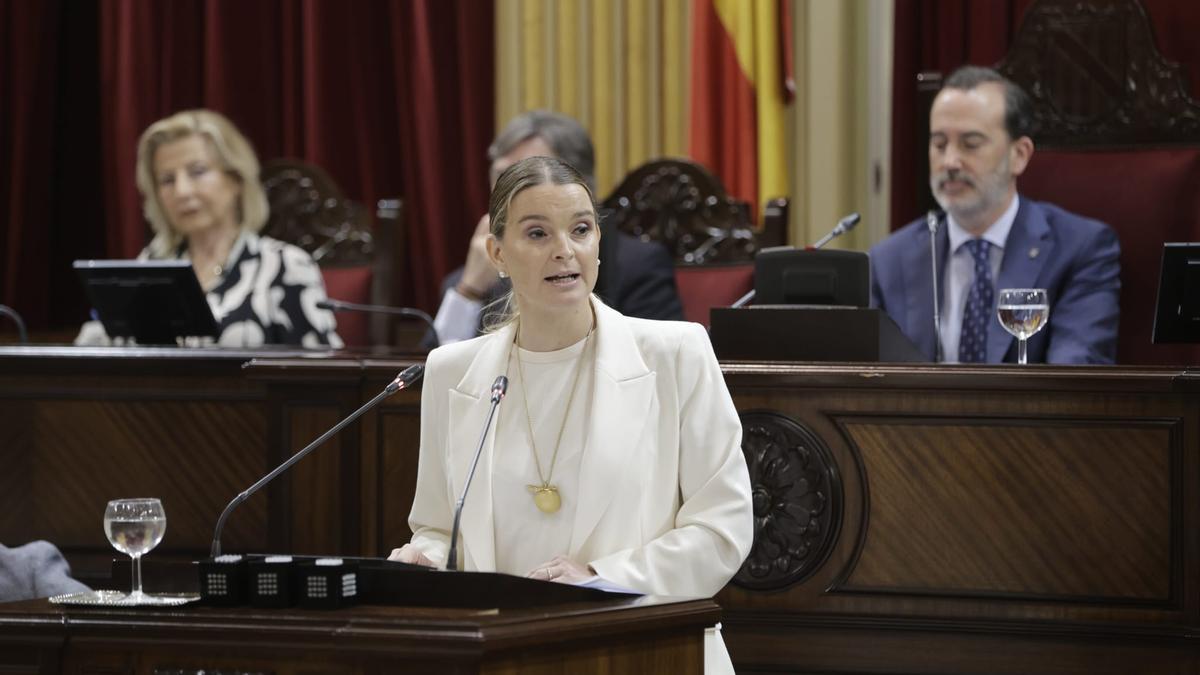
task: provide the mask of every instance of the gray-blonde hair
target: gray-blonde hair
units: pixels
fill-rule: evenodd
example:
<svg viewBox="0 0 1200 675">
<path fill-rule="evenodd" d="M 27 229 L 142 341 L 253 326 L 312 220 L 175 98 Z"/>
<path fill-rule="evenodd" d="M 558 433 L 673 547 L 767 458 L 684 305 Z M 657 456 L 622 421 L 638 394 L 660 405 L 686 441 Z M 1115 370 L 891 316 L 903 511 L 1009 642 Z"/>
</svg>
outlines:
<svg viewBox="0 0 1200 675">
<path fill-rule="evenodd" d="M 256 233 L 265 226 L 269 213 L 268 200 L 259 178 L 260 165 L 251 144 L 229 119 L 211 110 L 195 109 L 180 112 L 156 122 L 143 132 L 138 143 L 136 170 L 136 183 L 143 200 L 143 211 L 155 235 L 149 246 L 150 258 L 170 257 L 178 248 L 184 238 L 174 230 L 158 200 L 158 182 L 154 172 L 154 156 L 159 147 L 165 144 L 192 136 L 199 136 L 205 139 L 214 150 L 223 170 L 234 177 L 241 186 L 237 214 L 241 228 Z"/>
<path fill-rule="evenodd" d="M 535 156 L 517 162 L 504 171 L 497 180 L 489 200 L 490 233 L 498 240 L 503 239 L 507 227 L 509 210 L 515 197 L 526 189 L 541 185 L 579 185 L 585 189 L 594 213 L 596 209 L 594 194 L 586 178 L 572 166 L 563 160 L 551 157 Z M 506 294 L 489 304 L 484 311 L 484 330 L 490 332 L 498 329 L 516 320 L 519 314 L 512 288 Z"/>
</svg>

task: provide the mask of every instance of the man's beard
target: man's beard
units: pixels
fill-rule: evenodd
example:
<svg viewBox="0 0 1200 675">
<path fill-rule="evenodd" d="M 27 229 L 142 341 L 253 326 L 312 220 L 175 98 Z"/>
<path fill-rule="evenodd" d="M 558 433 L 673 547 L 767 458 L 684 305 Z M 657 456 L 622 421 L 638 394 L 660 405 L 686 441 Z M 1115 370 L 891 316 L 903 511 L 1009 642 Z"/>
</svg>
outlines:
<svg viewBox="0 0 1200 675">
<path fill-rule="evenodd" d="M 930 182 L 931 191 L 940 207 L 960 222 L 969 221 L 989 211 L 1003 202 L 1008 193 L 1011 178 L 1009 172 L 1009 159 L 1006 155 L 996 169 L 978 180 L 960 171 L 953 170 L 940 173 L 931 177 Z M 952 178 L 965 183 L 976 189 L 976 196 L 973 200 L 965 202 L 961 201 L 952 202 L 940 193 L 940 184 Z"/>
</svg>

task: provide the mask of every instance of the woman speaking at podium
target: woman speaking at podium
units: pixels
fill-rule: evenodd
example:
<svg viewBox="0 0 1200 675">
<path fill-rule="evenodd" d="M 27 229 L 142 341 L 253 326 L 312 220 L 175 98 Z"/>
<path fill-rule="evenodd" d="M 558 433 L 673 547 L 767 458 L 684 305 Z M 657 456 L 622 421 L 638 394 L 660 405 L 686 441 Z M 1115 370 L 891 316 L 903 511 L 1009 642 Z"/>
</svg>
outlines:
<svg viewBox="0 0 1200 675">
<path fill-rule="evenodd" d="M 513 165 L 500 176 L 490 198 L 489 256 L 500 275 L 513 281 L 504 316 L 484 336 L 438 348 L 429 354 L 422 396 L 421 439 L 417 489 L 409 521 L 414 535 L 410 543 L 393 551 L 390 559 L 441 567 L 445 565 L 456 500 L 462 491 L 490 404 L 490 389 L 499 374 L 509 379 L 507 396 L 488 435 L 462 512 L 458 567 L 468 570 L 497 571 L 564 583 L 578 583 L 596 576 L 613 584 L 649 594 L 711 598 L 734 575 L 749 552 L 753 536 L 750 484 L 740 444 L 741 426 L 704 328 L 696 324 L 627 318 L 591 295 L 597 276 L 600 232 L 593 197 L 585 181 L 568 163 L 537 156 Z M 718 634 L 706 642 L 706 664 L 730 668 Z"/>
<path fill-rule="evenodd" d="M 316 307 L 326 296 L 320 270 L 306 250 L 259 234 L 268 219 L 268 201 L 259 177 L 259 162 L 250 143 L 228 119 L 213 111 L 197 109 L 180 112 L 151 124 L 140 137 L 137 152 L 136 183 L 143 200 L 143 211 L 155 235 L 139 260 L 190 260 L 219 327 L 218 346 L 257 347 L 266 344 L 285 344 L 308 347 L 342 347 L 332 312 Z M 106 344 L 110 342 L 99 321 L 85 322 L 75 344 Z"/>
</svg>

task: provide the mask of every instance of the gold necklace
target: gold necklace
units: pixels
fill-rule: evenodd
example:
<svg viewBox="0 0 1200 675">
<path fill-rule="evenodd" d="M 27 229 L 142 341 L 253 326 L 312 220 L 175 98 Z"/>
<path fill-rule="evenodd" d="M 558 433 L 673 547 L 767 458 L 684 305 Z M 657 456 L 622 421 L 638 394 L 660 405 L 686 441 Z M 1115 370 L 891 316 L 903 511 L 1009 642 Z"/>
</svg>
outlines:
<svg viewBox="0 0 1200 675">
<path fill-rule="evenodd" d="M 549 514 L 557 512 L 561 507 L 561 498 L 558 487 L 550 483 L 553 474 L 562 437 L 587 354 L 587 350 L 595 324 L 593 318 L 593 327 L 586 336 L 584 346 L 580 353 L 563 418 L 556 440 L 548 474 L 543 474 L 538 453 L 536 447 L 527 397 L 527 381 L 523 371 L 523 363 L 518 350 L 517 357 L 518 369 L 521 381 L 521 392 L 525 411 L 530 443 L 540 483 L 536 485 L 526 485 L 527 489 L 533 496 L 534 503 L 541 512 Z M 513 346 L 516 347 L 520 328 L 518 323 L 514 336 Z"/>
</svg>

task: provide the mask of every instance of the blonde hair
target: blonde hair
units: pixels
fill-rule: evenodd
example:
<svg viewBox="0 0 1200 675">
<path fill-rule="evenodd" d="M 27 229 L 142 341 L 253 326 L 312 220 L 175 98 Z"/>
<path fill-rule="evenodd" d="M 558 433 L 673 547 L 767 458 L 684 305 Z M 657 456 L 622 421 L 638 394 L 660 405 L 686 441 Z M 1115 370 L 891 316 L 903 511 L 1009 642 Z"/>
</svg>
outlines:
<svg viewBox="0 0 1200 675">
<path fill-rule="evenodd" d="M 497 240 L 503 239 L 506 229 L 510 207 L 516 196 L 527 189 L 544 184 L 563 185 L 579 185 L 585 190 L 594 213 L 596 209 L 594 195 L 588 182 L 575 168 L 560 159 L 542 156 L 535 156 L 517 162 L 504 171 L 499 177 L 491 194 L 489 204 L 490 232 Z M 488 332 L 494 331 L 516 320 L 520 314 L 511 288 L 506 294 L 489 304 L 484 310 L 484 330 Z"/>
<path fill-rule="evenodd" d="M 231 121 L 221 114 L 209 110 L 195 109 L 180 112 L 156 122 L 146 129 L 139 139 L 135 174 L 137 187 L 143 198 L 143 212 L 155 235 L 149 246 L 150 258 L 170 257 L 177 250 L 183 239 L 172 227 L 158 199 L 157 180 L 154 174 L 154 156 L 158 148 L 165 144 L 192 136 L 198 136 L 206 140 L 215 153 L 222 169 L 236 179 L 241 187 L 237 205 L 237 218 L 242 229 L 257 233 L 265 226 L 269 213 L 267 197 L 259 179 L 260 166 L 252 146 Z"/>
</svg>

